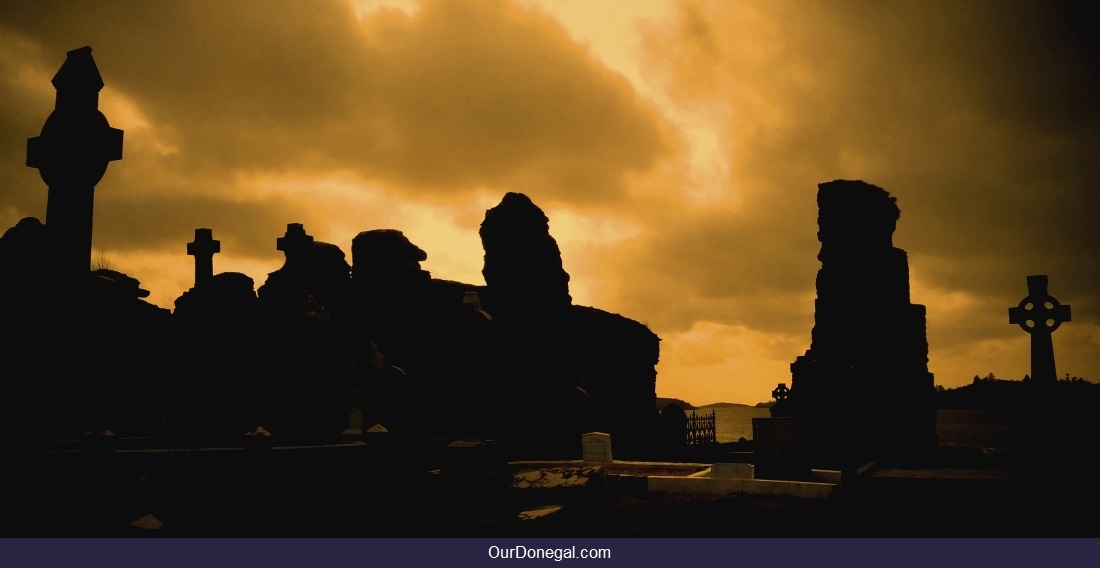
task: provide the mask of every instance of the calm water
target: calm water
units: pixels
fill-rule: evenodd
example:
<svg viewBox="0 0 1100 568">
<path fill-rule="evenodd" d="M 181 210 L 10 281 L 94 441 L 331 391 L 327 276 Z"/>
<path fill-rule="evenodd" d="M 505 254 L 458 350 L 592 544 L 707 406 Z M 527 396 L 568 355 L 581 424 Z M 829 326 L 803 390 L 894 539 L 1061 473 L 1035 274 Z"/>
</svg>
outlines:
<svg viewBox="0 0 1100 568">
<path fill-rule="evenodd" d="M 998 449 L 1005 450 L 1010 448 L 1012 431 L 1009 412 L 1001 410 L 938 410 L 937 415 L 937 436 L 941 445 L 955 445 Z M 770 417 L 770 410 L 766 408 L 746 407 L 715 407 L 716 436 L 719 443 L 735 442 L 740 438 L 752 439 L 752 417 Z M 702 409 L 694 411 L 699 415 L 709 414 L 711 409 Z"/>
<path fill-rule="evenodd" d="M 770 417 L 770 409 L 751 407 L 718 407 L 713 409 L 715 414 L 716 434 L 718 443 L 735 442 L 742 437 L 752 440 L 752 417 Z M 708 415 L 712 409 L 701 409 L 695 411 L 697 415 Z"/>
</svg>

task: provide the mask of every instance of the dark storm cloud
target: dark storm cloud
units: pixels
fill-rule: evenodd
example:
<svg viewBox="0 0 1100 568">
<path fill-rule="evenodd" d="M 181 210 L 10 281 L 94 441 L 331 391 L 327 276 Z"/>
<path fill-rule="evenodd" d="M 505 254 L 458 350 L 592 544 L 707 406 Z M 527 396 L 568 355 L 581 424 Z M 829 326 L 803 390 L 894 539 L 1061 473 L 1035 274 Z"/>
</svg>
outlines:
<svg viewBox="0 0 1100 568">
<path fill-rule="evenodd" d="M 812 311 L 812 297 L 806 297 L 807 287 L 812 289 L 816 270 L 815 211 L 812 206 L 773 203 L 745 204 L 738 206 L 664 208 L 645 225 L 650 228 L 646 235 L 616 251 L 604 268 L 609 272 L 632 276 L 624 278 L 619 299 L 626 313 L 644 313 L 663 330 L 681 331 L 701 320 L 743 326 L 763 332 L 788 332 L 808 322 L 806 311 Z M 764 207 L 783 207 L 782 211 L 767 211 Z M 803 191 L 812 203 L 814 193 Z"/>
<path fill-rule="evenodd" d="M 652 77 L 665 83 L 667 93 L 685 107 L 710 105 L 726 109 L 729 119 L 721 128 L 731 165 L 728 195 L 740 201 L 736 214 L 687 214 L 635 245 L 647 258 L 631 260 L 633 266 L 692 275 L 678 283 L 679 316 L 668 315 L 670 325 L 705 319 L 769 329 L 760 309 L 800 284 L 812 295 L 813 280 L 805 275 L 816 269 L 816 184 L 835 179 L 861 179 L 881 186 L 897 197 L 902 214 L 893 242 L 909 252 L 917 303 L 931 303 L 930 343 L 944 351 L 982 339 L 1017 339 L 1021 331 L 1007 324 L 1005 310 L 1026 294 L 1025 276 L 1038 273 L 1050 274 L 1052 294 L 1074 301 L 1074 319 L 1087 325 L 1100 317 L 1095 284 L 1100 277 L 1099 170 L 1094 163 L 1100 149 L 1100 107 L 1095 25 L 1076 4 L 1041 2 L 812 2 L 774 3 L 682 2 L 679 20 L 650 28 L 647 42 Z M 632 278 L 623 293 L 636 298 L 657 298 L 660 278 Z M 716 311 L 708 295 L 724 296 L 732 306 Z M 797 320 L 793 314 L 773 314 L 777 323 Z M 811 311 L 813 306 L 793 303 L 788 310 Z M 1076 363 L 1095 368 L 1095 357 Z"/>
<path fill-rule="evenodd" d="M 286 218 L 291 203 L 260 202 L 248 181 L 260 177 L 324 175 L 338 172 L 422 199 L 482 190 L 519 188 L 540 195 L 545 203 L 556 199 L 608 203 L 625 198 L 627 181 L 654 166 L 667 149 L 660 117 L 640 100 L 626 80 L 598 64 L 553 21 L 504 2 L 427 1 L 413 17 L 393 10 L 369 14 L 360 22 L 347 2 L 132 2 L 91 4 L 79 2 L 15 3 L 0 22 L 0 34 L 49 79 L 70 49 L 91 44 L 106 85 L 132 102 L 149 127 L 127 132 L 125 160 L 111 165 L 104 182 L 114 203 L 97 204 L 97 237 L 120 246 L 146 246 L 178 239 L 179 225 L 229 218 L 258 219 L 230 229 L 241 243 L 257 239 L 243 231 L 319 216 L 324 205 L 305 189 L 291 197 L 305 213 Z M 26 112 L 30 89 L 7 78 L 2 87 L 17 103 L 0 112 L 7 162 L 21 167 L 26 138 L 36 134 L 53 101 L 37 104 L 38 113 Z M 34 214 L 35 192 L 44 192 L 32 171 L 15 174 L 4 202 L 25 215 Z M 175 211 L 169 224 L 140 218 L 143 210 L 150 219 L 168 209 Z M 219 213 L 219 202 L 233 215 Z"/>
<path fill-rule="evenodd" d="M 276 251 L 276 239 L 284 234 L 288 222 L 302 223 L 310 233 L 325 224 L 322 212 L 304 209 L 296 201 L 280 195 L 243 202 L 229 201 L 201 195 L 164 195 L 151 198 L 120 198 L 104 193 L 99 196 L 96 231 L 97 247 L 122 251 L 138 249 L 164 249 L 180 253 L 180 262 L 188 263 L 184 244 L 194 238 L 194 229 L 200 227 L 212 228 L 215 237 L 222 242 L 221 249 L 223 253 L 241 257 L 266 258 L 281 254 Z M 347 251 L 347 242 L 338 244 Z M 104 231 L 98 227 L 111 227 Z"/>
<path fill-rule="evenodd" d="M 154 124 L 166 126 L 182 149 L 178 166 L 217 170 L 351 167 L 368 176 L 409 184 L 409 191 L 454 191 L 485 184 L 522 183 L 536 185 L 548 193 L 580 199 L 604 199 L 622 194 L 624 172 L 647 170 L 659 156 L 663 145 L 654 112 L 644 107 L 625 80 L 597 64 L 556 23 L 503 2 L 448 2 L 426 2 L 415 16 L 389 11 L 370 16 L 360 25 L 346 2 L 119 2 L 87 7 L 82 4 L 50 3 L 14 12 L 8 25 L 44 44 L 47 52 L 62 54 L 77 41 L 92 44 L 111 83 L 132 96 Z"/>
</svg>

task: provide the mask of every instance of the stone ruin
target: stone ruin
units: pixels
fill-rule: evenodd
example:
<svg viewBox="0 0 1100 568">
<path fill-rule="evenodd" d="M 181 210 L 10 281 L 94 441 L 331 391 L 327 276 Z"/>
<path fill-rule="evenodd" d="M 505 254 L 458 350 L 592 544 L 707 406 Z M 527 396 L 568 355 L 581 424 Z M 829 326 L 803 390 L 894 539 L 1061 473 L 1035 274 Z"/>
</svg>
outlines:
<svg viewBox="0 0 1100 568">
<path fill-rule="evenodd" d="M 1 345 L 9 378 L 0 427 L 27 450 L 55 440 L 114 430 L 123 435 L 151 435 L 171 446 L 241 444 L 245 434 L 259 432 L 282 443 L 336 440 L 346 431 L 353 408 L 362 409 L 364 431 L 374 426 L 407 440 L 469 437 L 499 440 L 514 451 L 580 456 L 579 434 L 596 428 L 616 436 L 625 455 L 643 452 L 655 421 L 655 381 L 659 339 L 643 325 L 616 314 L 572 304 L 561 259 L 544 213 L 524 194 L 510 193 L 488 213 L 480 231 L 485 248 L 485 286 L 438 279 L 419 267 L 428 255 L 395 229 L 361 231 L 351 243 L 352 263 L 339 246 L 314 239 L 301 224 L 291 223 L 274 244 L 286 261 L 259 286 L 243 273 L 215 273 L 212 256 L 222 251 L 210 228 L 199 228 L 185 250 L 195 264 L 195 285 L 176 299 L 174 312 L 149 304 L 138 280 L 108 268 L 89 271 L 94 188 L 112 161 L 121 159 L 122 131 L 111 128 L 97 105 L 103 82 L 88 47 L 71 51 L 54 80 L 58 101 L 40 136 L 28 140 L 27 165 L 39 169 L 49 189 L 47 224 L 27 217 L 0 237 L 0 260 L 7 269 L 0 290 L 13 306 L 3 321 L 12 332 Z"/>
<path fill-rule="evenodd" d="M 836 180 L 818 185 L 818 239 L 821 243 L 814 325 L 810 349 L 791 364 L 792 388 L 777 389 L 772 417 L 801 417 L 812 422 L 812 447 L 829 459 L 855 460 L 892 455 L 916 456 L 936 447 L 933 375 L 928 370 L 925 306 L 910 302 L 908 259 L 905 251 L 893 246 L 892 236 L 901 213 L 895 201 L 884 189 L 861 181 Z"/>
<path fill-rule="evenodd" d="M 485 217 L 487 286 L 437 279 L 419 266 L 428 255 L 395 229 L 366 230 L 353 239 L 351 265 L 338 246 L 312 239 L 301 225 L 291 224 L 276 244 L 287 259 L 257 290 L 251 277 L 236 272 L 212 273 L 209 245 L 196 261 L 196 284 L 177 298 L 173 312 L 146 303 L 139 281 L 109 269 L 91 273 L 85 302 L 59 300 L 68 292 L 51 287 L 52 272 L 42 270 L 50 257 L 45 227 L 33 218 L 24 219 L 0 238 L 0 261 L 12 268 L 3 292 L 24 300 L 6 324 L 29 331 L 7 345 L 15 376 L 45 376 L 46 382 L 16 381 L 21 418 L 36 417 L 42 440 L 74 437 L 100 429 L 160 436 L 169 447 L 239 443 L 242 434 L 262 427 L 284 442 L 335 440 L 347 426 L 351 409 L 364 409 L 364 427 L 383 422 L 389 431 L 408 438 L 467 437 L 494 439 L 515 450 L 541 456 L 578 454 L 580 433 L 598 429 L 614 434 L 623 456 L 642 456 L 655 426 L 655 386 L 659 339 L 643 325 L 616 314 L 570 303 L 562 262 L 542 211 L 523 194 L 510 194 Z M 86 363 L 99 357 L 111 371 L 109 380 L 96 380 Z M 195 242 L 212 242 L 210 231 L 200 231 Z M 542 282 L 546 273 L 557 275 L 551 287 Z M 530 247 L 538 253 L 525 258 L 522 247 Z M 60 372 L 40 371 L 44 361 Z"/>
<path fill-rule="evenodd" d="M 483 305 L 495 321 L 493 342 L 501 347 L 500 356 L 495 362 L 497 376 L 519 379 L 499 383 L 511 397 L 530 401 L 524 408 L 514 408 L 513 421 L 530 420 L 537 429 L 531 434 L 545 440 L 545 446 L 571 447 L 580 433 L 597 430 L 613 435 L 621 454 L 637 456 L 650 451 L 656 426 L 656 369 L 659 353 L 659 338 L 641 323 L 597 308 L 573 305 L 568 290 L 569 275 L 564 271 L 558 246 L 549 232 L 549 219 L 525 194 L 507 193 L 499 205 L 488 211 L 480 230 L 485 251 Z"/>
<path fill-rule="evenodd" d="M 0 238 L 0 260 L 8 270 L 0 291 L 13 301 L 5 322 L 15 331 L 3 344 L 10 377 L 2 425 L 28 444 L 110 428 L 162 435 L 180 445 L 237 440 L 245 432 L 268 432 L 282 440 L 332 439 L 344 431 L 353 408 L 362 408 L 364 430 L 375 424 L 401 437 L 487 437 L 542 456 L 578 454 L 579 434 L 596 431 L 613 435 L 620 457 L 645 457 L 660 437 L 655 391 L 660 339 L 642 324 L 617 314 L 571 303 L 569 279 L 545 214 L 526 194 L 509 193 L 487 213 L 479 231 L 484 249 L 484 286 L 438 279 L 419 267 L 428 254 L 395 229 L 366 230 L 353 238 L 351 264 L 338 245 L 316 241 L 301 224 L 291 223 L 275 244 L 286 260 L 257 290 L 250 276 L 213 271 L 212 257 L 222 249 L 209 228 L 199 228 L 186 251 L 195 261 L 195 286 L 177 298 L 174 312 L 150 305 L 138 280 L 109 269 L 89 271 L 93 191 L 111 161 L 121 159 L 122 131 L 111 128 L 97 106 L 103 82 L 87 47 L 72 51 L 54 80 L 58 100 L 39 137 L 29 139 L 27 165 L 39 169 L 50 190 L 46 224 L 25 218 Z M 894 197 L 864 182 L 839 180 L 818 186 L 820 268 L 811 348 L 792 364 L 792 389 L 780 392 L 772 415 L 812 420 L 816 447 L 839 456 L 910 452 L 936 445 L 932 374 L 928 372 L 924 306 L 910 303 L 906 253 L 891 244 L 899 212 Z"/>
</svg>

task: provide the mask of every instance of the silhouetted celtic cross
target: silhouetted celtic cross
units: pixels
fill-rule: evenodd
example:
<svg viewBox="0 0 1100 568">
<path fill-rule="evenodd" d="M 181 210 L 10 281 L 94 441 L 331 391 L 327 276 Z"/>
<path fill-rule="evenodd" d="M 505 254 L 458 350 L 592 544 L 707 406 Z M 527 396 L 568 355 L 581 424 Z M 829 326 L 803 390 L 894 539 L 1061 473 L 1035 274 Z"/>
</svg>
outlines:
<svg viewBox="0 0 1100 568">
<path fill-rule="evenodd" d="M 1071 320 L 1070 306 L 1061 304 L 1047 293 L 1047 275 L 1032 275 L 1027 278 L 1029 293 L 1016 307 L 1009 309 L 1009 323 L 1017 324 L 1031 335 L 1031 378 L 1039 382 L 1057 382 L 1051 334 L 1062 324 Z"/>
<path fill-rule="evenodd" d="M 1058 300 L 1049 295 L 1047 289 L 1047 275 L 1042 275 L 1028 276 L 1029 295 L 1020 301 L 1017 307 L 1009 309 L 1010 323 L 1017 324 L 1029 334 L 1042 333 L 1051 333 L 1063 323 L 1071 320 L 1070 306 L 1060 304 Z"/>
</svg>

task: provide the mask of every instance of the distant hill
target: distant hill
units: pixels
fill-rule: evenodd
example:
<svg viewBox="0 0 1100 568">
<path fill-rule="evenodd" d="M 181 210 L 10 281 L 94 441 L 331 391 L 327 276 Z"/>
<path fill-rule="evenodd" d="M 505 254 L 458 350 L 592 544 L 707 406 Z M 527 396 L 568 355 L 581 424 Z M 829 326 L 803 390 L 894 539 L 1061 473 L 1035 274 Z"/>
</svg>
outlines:
<svg viewBox="0 0 1100 568">
<path fill-rule="evenodd" d="M 747 407 L 751 405 L 748 405 L 739 403 L 719 402 L 700 406 L 699 409 L 715 408 L 738 407 Z"/>
<path fill-rule="evenodd" d="M 656 402 L 656 409 L 659 411 L 665 408 L 669 404 L 674 404 L 685 410 L 693 410 L 697 408 L 693 405 L 680 399 L 674 398 L 667 398 L 657 397 Z"/>
<path fill-rule="evenodd" d="M 697 406 L 683 400 L 675 398 L 667 398 L 657 397 L 656 402 L 657 410 L 661 410 L 670 403 L 679 406 L 685 410 L 742 407 L 769 408 L 774 405 L 774 401 L 762 402 L 752 405 L 748 404 L 725 402 L 720 402 Z"/>
</svg>

